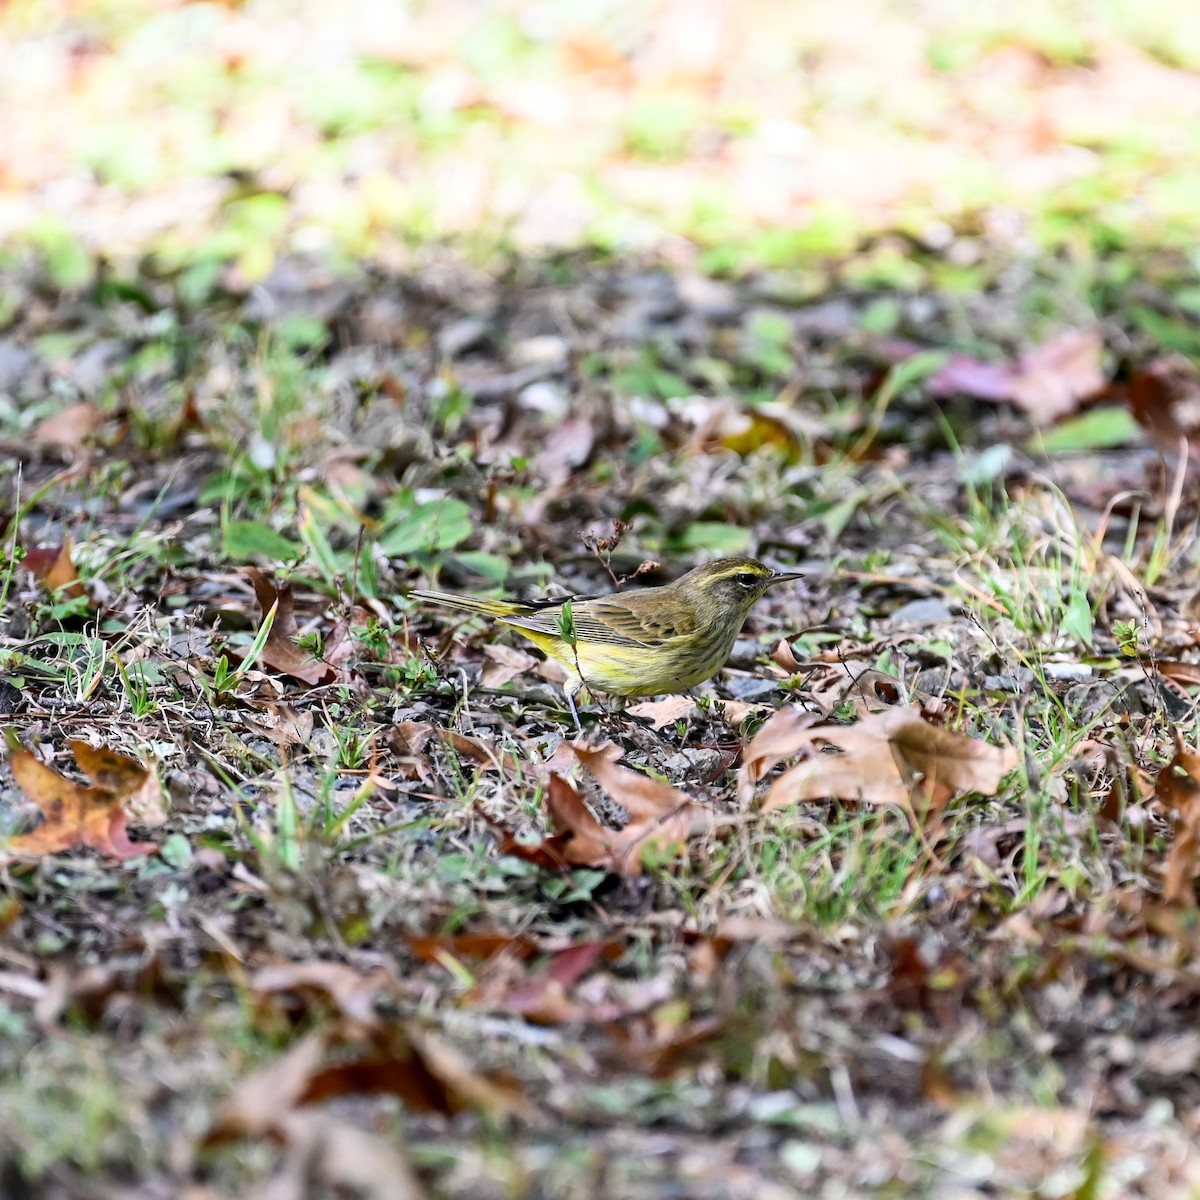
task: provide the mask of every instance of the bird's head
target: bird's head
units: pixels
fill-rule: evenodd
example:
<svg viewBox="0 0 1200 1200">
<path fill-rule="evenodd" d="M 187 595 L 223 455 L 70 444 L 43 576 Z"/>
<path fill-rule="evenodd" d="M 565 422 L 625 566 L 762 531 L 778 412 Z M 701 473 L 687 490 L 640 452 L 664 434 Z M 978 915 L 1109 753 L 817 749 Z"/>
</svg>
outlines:
<svg viewBox="0 0 1200 1200">
<path fill-rule="evenodd" d="M 721 614 L 744 619 L 752 607 L 769 589 L 777 584 L 802 577 L 801 573 L 776 571 L 753 558 L 737 556 L 719 558 L 694 569 L 676 581 L 673 586 L 683 593 L 702 611 L 709 615 Z"/>
</svg>

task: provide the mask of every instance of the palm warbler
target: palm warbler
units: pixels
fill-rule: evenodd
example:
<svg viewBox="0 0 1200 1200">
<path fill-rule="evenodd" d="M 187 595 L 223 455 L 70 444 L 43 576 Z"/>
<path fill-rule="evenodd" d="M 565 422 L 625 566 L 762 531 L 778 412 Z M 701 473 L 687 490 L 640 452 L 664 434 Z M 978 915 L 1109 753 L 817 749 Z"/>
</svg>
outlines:
<svg viewBox="0 0 1200 1200">
<path fill-rule="evenodd" d="M 724 557 L 698 567 L 668 585 L 584 599 L 539 604 L 479 598 L 429 590 L 413 590 L 409 597 L 491 617 L 517 631 L 567 668 L 566 694 L 577 732 L 583 733 L 573 698 L 583 686 L 623 698 L 684 691 L 713 676 L 724 664 L 751 608 L 773 585 L 801 577 L 797 572 L 777 572 L 749 557 Z"/>
</svg>

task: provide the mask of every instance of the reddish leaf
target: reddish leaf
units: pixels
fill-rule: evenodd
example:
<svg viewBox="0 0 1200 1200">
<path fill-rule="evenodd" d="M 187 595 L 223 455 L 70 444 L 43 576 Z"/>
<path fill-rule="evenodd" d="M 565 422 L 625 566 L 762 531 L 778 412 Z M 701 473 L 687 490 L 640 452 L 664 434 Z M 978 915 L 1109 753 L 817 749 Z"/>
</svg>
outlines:
<svg viewBox="0 0 1200 1200">
<path fill-rule="evenodd" d="M 42 813 L 44 821 L 29 834 L 10 839 L 5 850 L 11 855 L 36 857 L 86 845 L 112 858 L 122 860 L 151 852 L 157 847 L 150 843 L 134 843 L 128 838 L 126 806 L 153 777 L 142 763 L 112 751 L 98 750 L 81 741 L 68 742 L 81 768 L 97 782 L 89 788 L 70 780 L 40 761 L 33 753 L 20 747 L 10 733 L 10 766 L 16 782 Z"/>
<path fill-rule="evenodd" d="M 1195 906 L 1195 882 L 1200 866 L 1200 754 L 1187 750 L 1177 735 L 1175 757 L 1158 774 L 1155 785 L 1155 797 L 1168 809 L 1177 813 L 1177 820 L 1167 860 L 1164 885 L 1164 900 L 1168 903 Z"/>
<path fill-rule="evenodd" d="M 43 583 L 50 593 L 62 589 L 65 595 L 76 599 L 86 593 L 71 557 L 72 544 L 68 539 L 59 547 L 38 547 L 27 550 L 20 565 Z"/>
<path fill-rule="evenodd" d="M 1148 431 L 1158 444 L 1171 451 L 1177 450 L 1181 439 L 1195 441 L 1200 432 L 1200 370 L 1188 359 L 1180 355 L 1171 355 L 1154 359 L 1132 375 L 1126 387 L 1128 404 L 1136 420 Z"/>
<path fill-rule="evenodd" d="M 966 356 L 955 356 L 928 378 L 926 385 L 932 395 L 964 394 L 996 402 L 1011 401 L 1040 423 L 1049 423 L 1076 410 L 1082 402 L 1099 394 L 1106 387 L 1106 378 L 1101 367 L 1102 340 L 1096 331 L 1067 330 L 1022 357 L 1015 363 L 988 363 Z"/>
<path fill-rule="evenodd" d="M 412 952 L 423 961 L 435 964 L 442 964 L 447 957 L 454 958 L 490 959 L 501 953 L 525 961 L 540 953 L 537 944 L 528 938 L 505 934 L 464 934 L 433 936 L 421 936 L 409 934 L 403 938 Z"/>
</svg>

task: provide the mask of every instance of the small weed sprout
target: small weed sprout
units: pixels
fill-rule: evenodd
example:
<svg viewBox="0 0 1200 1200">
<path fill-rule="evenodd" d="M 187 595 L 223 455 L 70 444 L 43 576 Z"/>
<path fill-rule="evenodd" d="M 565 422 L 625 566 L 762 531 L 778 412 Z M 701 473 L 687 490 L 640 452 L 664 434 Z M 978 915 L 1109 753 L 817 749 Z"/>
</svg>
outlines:
<svg viewBox="0 0 1200 1200">
<path fill-rule="evenodd" d="M 1139 639 L 1137 622 L 1133 620 L 1119 620 L 1114 622 L 1112 629 L 1112 633 L 1121 653 L 1129 657 L 1136 657 L 1138 653 L 1138 645 Z"/>
</svg>

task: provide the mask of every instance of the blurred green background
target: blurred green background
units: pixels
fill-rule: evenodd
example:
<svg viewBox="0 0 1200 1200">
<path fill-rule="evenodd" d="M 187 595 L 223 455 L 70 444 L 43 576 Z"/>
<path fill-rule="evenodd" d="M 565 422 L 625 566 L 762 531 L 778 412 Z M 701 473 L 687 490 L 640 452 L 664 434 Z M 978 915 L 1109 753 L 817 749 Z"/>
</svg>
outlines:
<svg viewBox="0 0 1200 1200">
<path fill-rule="evenodd" d="M 1143 242 L 1191 247 L 1200 232 L 1200 9 L 1193 0 L 908 0 L 435 0 L 256 0 L 227 4 L 150 0 L 10 0 L 0 14 L 0 240 L 10 256 L 36 250 L 60 286 L 87 283 L 97 254 L 114 263 L 190 273 L 197 283 L 221 269 L 249 284 L 269 273 L 279 252 L 400 264 L 414 247 L 447 240 L 468 256 L 580 246 L 696 256 L 709 271 L 790 264 L 812 254 L 842 254 L 882 229 L 911 235 L 932 248 L 972 230 L 1025 247 Z M 893 245 L 872 268 L 903 287 L 905 258 Z"/>
</svg>

